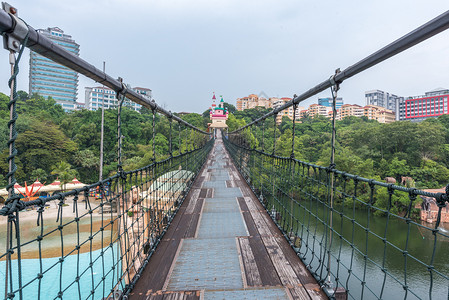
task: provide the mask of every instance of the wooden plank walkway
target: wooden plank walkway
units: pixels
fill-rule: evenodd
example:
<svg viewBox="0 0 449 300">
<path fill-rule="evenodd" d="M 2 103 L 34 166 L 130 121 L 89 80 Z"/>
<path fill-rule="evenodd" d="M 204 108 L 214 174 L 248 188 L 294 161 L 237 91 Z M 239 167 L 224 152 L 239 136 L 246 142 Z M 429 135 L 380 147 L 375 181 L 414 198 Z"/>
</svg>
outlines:
<svg viewBox="0 0 449 300">
<path fill-rule="evenodd" d="M 328 299 L 317 283 L 304 266 L 233 165 L 219 137 L 206 164 L 163 239 L 130 295 L 130 299 Z"/>
</svg>

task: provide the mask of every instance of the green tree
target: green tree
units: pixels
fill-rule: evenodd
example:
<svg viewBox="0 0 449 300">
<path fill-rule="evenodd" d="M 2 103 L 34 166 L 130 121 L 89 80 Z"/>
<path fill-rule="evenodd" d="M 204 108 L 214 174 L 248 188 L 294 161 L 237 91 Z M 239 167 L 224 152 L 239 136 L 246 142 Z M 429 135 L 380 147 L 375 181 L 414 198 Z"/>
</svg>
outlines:
<svg viewBox="0 0 449 300">
<path fill-rule="evenodd" d="M 78 151 L 72 157 L 74 165 L 78 167 L 77 169 L 80 177 L 79 179 L 83 182 L 90 182 L 92 183 L 98 181 L 99 168 L 100 162 L 99 158 L 92 150 L 87 149 Z"/>
<path fill-rule="evenodd" d="M 76 178 L 76 172 L 72 167 L 70 164 L 65 161 L 60 161 L 60 162 L 53 166 L 52 169 L 51 174 L 56 175 L 58 175 L 58 177 L 61 182 L 61 187 L 64 191 L 65 190 L 66 184 L 71 181 L 75 176 Z"/>
<path fill-rule="evenodd" d="M 31 172 L 31 180 L 36 180 L 36 179 L 42 182 L 46 181 L 47 179 L 48 173 L 44 170 L 40 168 L 37 168 Z"/>
<path fill-rule="evenodd" d="M 87 123 L 89 124 L 83 124 L 79 129 L 78 133 L 75 135 L 74 140 L 78 145 L 81 149 L 99 149 L 100 141 L 100 133 L 97 129 L 97 128 L 96 124 L 92 123 Z"/>
<path fill-rule="evenodd" d="M 62 160 L 68 160 L 77 149 L 77 145 L 66 137 L 62 131 L 55 124 L 50 121 L 43 122 L 36 120 L 32 123 L 30 130 L 20 133 L 16 141 L 16 145 L 21 160 L 23 164 L 23 170 L 26 174 L 30 174 L 35 169 L 40 168 L 48 172 L 50 171 L 55 162 Z"/>
<path fill-rule="evenodd" d="M 205 121 L 202 115 L 195 113 L 191 113 L 181 117 L 183 120 L 193 125 L 198 128 L 203 129 L 205 129 L 207 125 L 207 124 L 204 123 Z"/>
<path fill-rule="evenodd" d="M 8 104 L 10 100 L 10 98 L 6 95 L 2 93 L 0 93 L 0 119 L 9 119 L 9 113 Z"/>
<path fill-rule="evenodd" d="M 406 160 L 400 160 L 396 157 L 395 156 L 391 162 L 390 161 L 389 167 L 388 176 L 393 177 L 399 182 L 401 181 L 401 176 L 406 176 L 410 175 L 410 169 L 408 165 Z"/>
<path fill-rule="evenodd" d="M 37 116 L 41 119 L 52 120 L 58 122 L 63 119 L 66 113 L 64 111 L 61 105 L 57 105 L 55 100 L 50 97 L 46 98 L 35 93 L 27 99 L 22 99 L 26 96 L 24 93 L 17 103 L 17 110 L 19 114 L 26 114 L 32 116 Z"/>
<path fill-rule="evenodd" d="M 157 133 L 155 136 L 155 147 L 156 155 L 160 155 L 161 159 L 163 157 L 168 157 L 169 145 L 168 146 L 169 142 L 168 139 L 162 134 L 161 133 Z"/>
<path fill-rule="evenodd" d="M 234 114 L 230 114 L 228 117 L 227 124 L 229 132 L 235 131 L 237 129 L 244 126 L 246 124 L 245 120 L 241 119 L 237 119 Z"/>
<path fill-rule="evenodd" d="M 430 159 L 423 159 L 420 168 L 413 169 L 411 172 L 412 178 L 416 181 L 420 182 L 420 188 L 440 188 L 448 183 L 449 175 L 449 170 L 444 166 Z"/>
</svg>

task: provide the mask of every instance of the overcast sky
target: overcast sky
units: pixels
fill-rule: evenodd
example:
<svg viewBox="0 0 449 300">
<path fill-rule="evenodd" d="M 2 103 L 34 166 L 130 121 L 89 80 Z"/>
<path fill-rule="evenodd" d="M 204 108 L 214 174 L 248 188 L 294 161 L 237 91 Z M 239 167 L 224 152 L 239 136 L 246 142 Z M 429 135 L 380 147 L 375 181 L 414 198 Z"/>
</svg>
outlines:
<svg viewBox="0 0 449 300">
<path fill-rule="evenodd" d="M 170 0 L 100 0 L 92 1 L 30 0 L 14 1 L 9 2 L 18 8 L 19 16 L 36 29 L 57 26 L 73 37 L 80 46 L 80 56 L 101 70 L 103 61 L 106 61 L 106 72 L 113 77 L 121 77 L 132 86 L 152 88 L 155 101 L 173 111 L 203 112 L 210 106 L 212 94 L 223 95 L 225 101 L 235 104 L 237 98 L 264 91 L 268 96 L 287 97 L 301 93 L 330 77 L 336 68 L 344 69 L 449 9 L 449 0 L 408 1 L 378 0 L 374 1 L 266 0 L 249 1 L 239 0 L 196 0 L 192 1 Z M 449 87 L 449 30 L 432 38 L 344 82 L 339 93 L 346 103 L 364 104 L 364 91 L 379 89 L 403 96 L 421 95 L 437 87 Z M 8 93 L 7 81 L 9 72 L 8 53 L 4 49 L 0 54 L 0 92 Z M 29 53 L 25 52 L 17 87 L 28 92 L 28 75 Z M 84 87 L 98 85 L 81 75 L 77 102 L 84 102 Z M 318 96 L 303 102 L 303 107 L 317 102 Z M 329 90 L 319 96 L 331 96 Z"/>
</svg>

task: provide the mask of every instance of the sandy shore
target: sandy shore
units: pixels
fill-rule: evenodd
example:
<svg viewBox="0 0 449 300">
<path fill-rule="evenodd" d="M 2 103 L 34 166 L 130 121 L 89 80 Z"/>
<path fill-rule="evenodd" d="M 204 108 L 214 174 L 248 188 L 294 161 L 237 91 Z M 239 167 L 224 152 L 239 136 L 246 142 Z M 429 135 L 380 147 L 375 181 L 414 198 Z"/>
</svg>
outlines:
<svg viewBox="0 0 449 300">
<path fill-rule="evenodd" d="M 59 202 L 58 200 L 55 200 L 48 202 L 49 206 L 44 210 L 43 215 L 44 220 L 49 220 L 53 219 L 56 220 L 58 214 Z M 38 213 L 37 209 L 32 209 L 19 212 L 20 222 L 24 222 L 37 221 Z M 73 197 L 68 197 L 65 202 L 67 205 L 63 207 L 63 218 L 75 218 L 76 214 L 73 211 Z M 101 216 L 99 207 L 100 201 L 91 201 L 90 203 L 91 207 L 94 211 L 92 215 L 95 216 Z M 88 212 L 88 207 L 86 210 L 86 206 L 85 202 L 78 201 L 77 205 L 78 211 L 78 215 L 81 216 Z M 1 226 L 7 223 L 7 216 L 0 216 L 0 226 Z M 107 214 L 108 218 L 111 215 Z"/>
</svg>

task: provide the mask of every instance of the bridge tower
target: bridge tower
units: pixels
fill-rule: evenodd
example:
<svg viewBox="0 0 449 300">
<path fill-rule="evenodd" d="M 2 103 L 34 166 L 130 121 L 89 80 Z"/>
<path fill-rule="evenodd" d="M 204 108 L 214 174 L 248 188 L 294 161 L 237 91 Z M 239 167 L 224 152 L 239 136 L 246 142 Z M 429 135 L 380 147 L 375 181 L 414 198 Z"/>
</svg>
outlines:
<svg viewBox="0 0 449 300">
<path fill-rule="evenodd" d="M 226 121 L 228 118 L 228 111 L 227 107 L 224 107 L 224 101 L 222 95 L 221 97 L 220 95 L 221 99 L 217 107 L 216 103 L 215 105 L 216 97 L 214 92 L 212 99 L 212 105 L 210 108 L 210 118 L 212 123 L 209 123 L 209 127 L 211 131 L 213 129 L 215 134 L 217 129 L 227 129 L 228 127 L 226 123 Z"/>
</svg>

